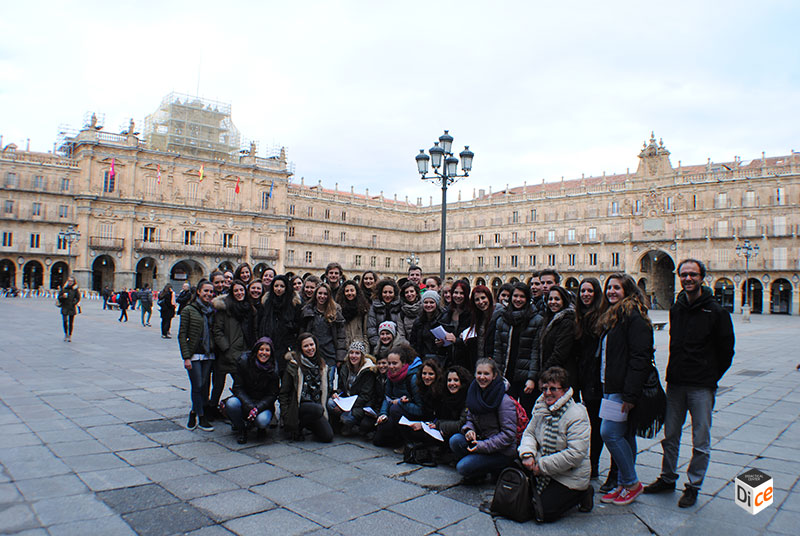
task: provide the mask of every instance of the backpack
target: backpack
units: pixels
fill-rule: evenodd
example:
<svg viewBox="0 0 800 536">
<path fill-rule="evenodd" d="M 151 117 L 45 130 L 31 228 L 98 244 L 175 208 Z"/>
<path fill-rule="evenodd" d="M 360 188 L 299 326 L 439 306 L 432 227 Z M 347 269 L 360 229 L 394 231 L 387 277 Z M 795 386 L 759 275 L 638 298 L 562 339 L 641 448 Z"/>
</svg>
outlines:
<svg viewBox="0 0 800 536">
<path fill-rule="evenodd" d="M 523 433 L 527 426 L 529 419 L 527 413 L 518 400 L 511 397 L 514 404 L 517 416 L 516 442 L 519 444 L 521 440 Z"/>
<path fill-rule="evenodd" d="M 437 448 L 423 443 L 411 443 L 405 445 L 403 455 L 403 460 L 397 464 L 405 463 L 424 466 L 425 467 L 437 467 L 436 454 Z"/>
<path fill-rule="evenodd" d="M 533 516 L 533 507 L 530 480 L 525 472 L 516 466 L 511 466 L 503 470 L 498 478 L 490 508 L 492 513 L 508 518 L 521 523 L 530 520 Z"/>
</svg>

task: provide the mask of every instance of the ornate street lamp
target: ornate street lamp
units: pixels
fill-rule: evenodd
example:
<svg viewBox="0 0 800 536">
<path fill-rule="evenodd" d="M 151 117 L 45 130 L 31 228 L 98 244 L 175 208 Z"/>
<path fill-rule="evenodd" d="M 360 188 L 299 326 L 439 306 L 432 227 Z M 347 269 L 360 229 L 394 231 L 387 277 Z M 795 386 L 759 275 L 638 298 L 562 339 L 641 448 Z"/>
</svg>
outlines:
<svg viewBox="0 0 800 536">
<path fill-rule="evenodd" d="M 474 156 L 467 145 L 459 154 L 463 175 L 458 175 L 458 169 L 459 159 L 451 153 L 453 138 L 446 129 L 444 133 L 429 151 L 429 157 L 422 148 L 416 158 L 418 170 L 423 180 L 432 180 L 439 184 L 442 190 L 440 261 L 440 280 L 445 281 L 446 230 L 447 187 L 460 178 L 468 177 L 472 167 L 472 163 Z M 427 176 L 429 164 L 433 167 L 433 175 Z"/>
<path fill-rule="evenodd" d="M 68 250 L 69 272 L 71 276 L 73 269 L 71 259 L 71 247 L 74 242 L 78 242 L 81 237 L 81 233 L 75 229 L 74 225 L 69 225 L 66 231 L 63 230 L 58 233 L 58 237 L 60 241 L 65 241 L 68 246 Z"/>
<path fill-rule="evenodd" d="M 756 244 L 751 244 L 750 240 L 745 239 L 742 244 L 738 244 L 736 247 L 736 255 L 745 258 L 745 284 L 744 303 L 742 308 L 743 318 L 744 322 L 750 322 L 751 304 L 751 287 L 749 279 L 749 262 L 751 257 L 754 258 L 759 254 L 760 247 Z"/>
</svg>

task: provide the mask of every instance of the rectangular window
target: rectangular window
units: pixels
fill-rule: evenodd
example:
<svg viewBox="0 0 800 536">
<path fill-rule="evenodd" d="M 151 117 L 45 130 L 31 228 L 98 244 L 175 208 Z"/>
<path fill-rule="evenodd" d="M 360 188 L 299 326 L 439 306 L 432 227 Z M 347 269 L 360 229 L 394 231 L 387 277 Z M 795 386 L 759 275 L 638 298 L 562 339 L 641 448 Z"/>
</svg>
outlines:
<svg viewBox="0 0 800 536">
<path fill-rule="evenodd" d="M 156 194 L 158 185 L 156 177 L 146 177 L 146 189 L 145 194 L 151 196 Z"/>
<path fill-rule="evenodd" d="M 536 265 L 536 255 L 529 255 L 529 266 L 531 267 L 535 267 Z"/>
<path fill-rule="evenodd" d="M 101 238 L 110 238 L 114 237 L 114 224 L 104 223 L 98 226 L 99 233 Z"/>
<path fill-rule="evenodd" d="M 590 227 L 588 231 L 588 238 L 591 240 L 596 240 L 597 236 L 597 228 L 593 227 Z"/>
<path fill-rule="evenodd" d="M 291 264 L 295 263 L 295 251 L 290 249 L 291 250 L 287 250 L 287 262 Z"/>
<path fill-rule="evenodd" d="M 326 229 L 326 230 L 323 231 L 323 240 L 325 241 L 329 241 L 330 239 L 330 231 Z"/>
<path fill-rule="evenodd" d="M 61 185 L 61 191 L 65 191 L 65 192 L 70 190 L 70 179 L 68 178 L 63 178 L 62 177 L 60 187 Z"/>
<path fill-rule="evenodd" d="M 57 242 L 57 249 L 59 250 L 63 250 L 68 249 L 68 243 L 65 237 L 59 236 L 58 235 Z"/>
<path fill-rule="evenodd" d="M 619 204 L 617 201 L 613 201 L 612 203 L 611 201 L 610 211 L 610 215 L 614 216 L 619 215 Z"/>
<path fill-rule="evenodd" d="M 548 254 L 548 266 L 555 266 L 556 264 L 556 255 L 554 254 Z"/>
<path fill-rule="evenodd" d="M 774 231 L 773 235 L 778 236 L 782 236 L 786 234 L 786 216 L 775 216 L 773 219 L 773 223 Z"/>
<path fill-rule="evenodd" d="M 633 210 L 634 214 L 640 214 L 641 212 L 642 205 L 641 200 L 636 199 L 638 200 L 635 200 Z"/>
<path fill-rule="evenodd" d="M 103 193 L 113 193 L 115 188 L 116 174 L 112 175 L 110 171 L 104 171 Z"/>
<path fill-rule="evenodd" d="M 568 235 L 568 241 L 573 242 L 575 241 L 576 237 L 576 233 L 575 229 L 569 229 L 567 233 Z"/>
<path fill-rule="evenodd" d="M 10 172 L 6 174 L 5 186 L 8 187 L 17 187 L 19 186 L 19 182 L 18 175 L 15 173 L 10 173 Z"/>
<path fill-rule="evenodd" d="M 716 236 L 720 237 L 724 237 L 728 236 L 728 223 L 726 220 L 716 221 Z"/>
<path fill-rule="evenodd" d="M 697 208 L 697 197 L 696 195 L 692 195 L 692 206 L 693 210 L 696 210 Z"/>
<path fill-rule="evenodd" d="M 313 217 L 313 206 L 309 206 L 308 208 L 307 206 L 307 216 L 309 217 Z"/>
<path fill-rule="evenodd" d="M 553 230 L 549 230 L 548 233 L 548 242 L 552 243 L 555 242 L 555 231 Z"/>
<path fill-rule="evenodd" d="M 576 263 L 576 254 L 568 254 L 568 262 L 569 266 L 574 267 Z"/>
<path fill-rule="evenodd" d="M 235 189 L 234 187 L 230 187 L 226 189 L 226 204 L 229 206 L 234 206 L 235 204 Z"/>
<path fill-rule="evenodd" d="M 59 217 L 62 218 L 68 218 L 69 214 L 69 209 L 68 205 L 60 205 L 59 208 Z"/>
<path fill-rule="evenodd" d="M 788 261 L 787 254 L 788 256 L 788 248 L 784 247 L 777 247 L 773 249 L 773 260 L 774 268 L 783 270 L 787 269 Z"/>
<path fill-rule="evenodd" d="M 44 186 L 44 177 L 40 175 L 34 176 L 34 180 L 33 185 L 35 189 L 42 189 Z"/>
<path fill-rule="evenodd" d="M 591 266 L 597 266 L 597 253 L 589 253 L 588 256 L 588 264 Z"/>
<path fill-rule="evenodd" d="M 377 241 L 378 243 L 377 236 L 378 235 L 372 235 L 371 238 L 371 243 L 372 247 L 377 247 Z"/>
<path fill-rule="evenodd" d="M 511 219 L 512 223 L 519 223 L 519 213 L 518 211 L 514 211 L 513 210 Z"/>
<path fill-rule="evenodd" d="M 511 255 L 510 258 L 510 265 L 515 268 L 518 267 L 518 256 L 516 255 Z"/>
<path fill-rule="evenodd" d="M 148 242 L 154 242 L 155 240 L 156 227 L 149 227 L 145 226 L 143 229 L 143 241 Z"/>
<path fill-rule="evenodd" d="M 313 261 L 313 252 L 309 251 L 306 251 L 305 254 L 305 262 L 308 263 L 312 263 Z"/>
<path fill-rule="evenodd" d="M 375 256 L 371 256 L 370 259 L 370 267 L 374 267 L 373 268 L 377 266 L 377 257 Z"/>
<path fill-rule="evenodd" d="M 499 244 L 500 242 L 500 235 L 499 233 L 495 233 L 494 236 L 494 242 L 495 244 Z"/>
<path fill-rule="evenodd" d="M 287 232 L 289 237 L 294 237 L 295 235 L 295 227 L 293 226 L 289 226 Z"/>
<path fill-rule="evenodd" d="M 259 247 L 262 249 L 268 249 L 269 247 L 269 236 L 265 236 L 263 235 L 259 237 Z"/>
<path fill-rule="evenodd" d="M 391 268 L 391 259 L 390 257 L 386 257 L 385 260 L 385 268 Z"/>
<path fill-rule="evenodd" d="M 530 231 L 530 243 L 535 243 L 536 241 L 536 231 Z"/>
<path fill-rule="evenodd" d="M 41 216 L 41 203 L 37 202 L 33 202 L 32 204 L 32 208 L 31 212 L 32 216 Z"/>
<path fill-rule="evenodd" d="M 4 213 L 9 214 L 13 213 L 14 209 L 14 201 L 12 200 L 6 200 L 4 204 Z"/>
<path fill-rule="evenodd" d="M 477 259 L 477 264 L 478 268 L 482 268 L 484 265 L 484 257 L 482 256 L 478 256 Z"/>
<path fill-rule="evenodd" d="M 751 236 L 755 235 L 757 226 L 756 225 L 756 219 L 749 219 L 745 221 L 744 230 L 744 236 Z"/>
<path fill-rule="evenodd" d="M 673 199 L 672 197 L 667 197 L 665 200 L 665 211 L 670 212 L 674 210 Z"/>
<path fill-rule="evenodd" d="M 198 182 L 191 182 L 187 184 L 187 198 L 192 201 L 196 201 L 198 194 Z"/>
<path fill-rule="evenodd" d="M 501 260 L 500 256 L 494 256 L 494 264 L 495 268 L 499 268 L 501 265 Z"/>
<path fill-rule="evenodd" d="M 346 211 L 342 211 L 341 214 L 341 219 L 342 221 L 346 221 L 347 219 L 347 213 Z"/>
<path fill-rule="evenodd" d="M 346 242 L 346 233 L 345 231 L 341 231 L 340 234 L 340 242 Z"/>
<path fill-rule="evenodd" d="M 36 249 L 40 248 L 40 234 L 38 233 L 31 233 L 30 236 L 30 247 Z"/>
<path fill-rule="evenodd" d="M 184 244 L 187 245 L 195 245 L 196 241 L 196 231 L 192 230 L 185 230 L 184 233 Z"/>
<path fill-rule="evenodd" d="M 483 236 L 484 235 L 480 234 L 478 236 L 478 243 L 479 245 L 483 245 L 484 241 Z"/>
<path fill-rule="evenodd" d="M 785 189 L 786 188 L 780 187 L 776 189 L 776 204 L 779 205 L 786 205 L 786 200 Z"/>
<path fill-rule="evenodd" d="M 361 266 L 362 262 L 362 256 L 360 255 L 355 255 L 355 259 L 354 262 L 355 266 Z"/>
<path fill-rule="evenodd" d="M 265 210 L 269 209 L 270 195 L 268 191 L 263 191 L 261 197 L 261 210 Z"/>
<path fill-rule="evenodd" d="M 326 208 L 324 211 L 324 218 L 326 219 L 330 219 L 331 212 L 329 208 Z"/>
<path fill-rule="evenodd" d="M 620 265 L 620 254 L 617 252 L 615 252 L 611 254 L 611 265 L 614 267 L 619 267 Z M 595 260 L 596 262 L 596 257 Z"/>
<path fill-rule="evenodd" d="M 715 208 L 727 208 L 727 197 L 726 193 L 723 192 L 719 192 L 715 197 Z"/>
<path fill-rule="evenodd" d="M 511 235 L 511 240 L 512 244 L 517 244 L 518 242 L 518 233 L 517 231 L 513 231 Z"/>
<path fill-rule="evenodd" d="M 234 234 L 230 233 L 223 233 L 222 238 L 222 246 L 225 247 L 231 247 L 235 245 L 235 238 Z"/>
<path fill-rule="evenodd" d="M 3 231 L 2 236 L 2 246 L 7 247 L 9 247 L 13 245 L 13 233 L 8 231 Z"/>
<path fill-rule="evenodd" d="M 289 207 L 289 215 L 294 215 L 295 213 L 295 206 L 294 204 L 290 204 Z"/>
<path fill-rule="evenodd" d="M 530 221 L 532 222 L 536 222 L 537 220 L 537 216 L 536 209 L 531 209 L 530 214 Z"/>
</svg>

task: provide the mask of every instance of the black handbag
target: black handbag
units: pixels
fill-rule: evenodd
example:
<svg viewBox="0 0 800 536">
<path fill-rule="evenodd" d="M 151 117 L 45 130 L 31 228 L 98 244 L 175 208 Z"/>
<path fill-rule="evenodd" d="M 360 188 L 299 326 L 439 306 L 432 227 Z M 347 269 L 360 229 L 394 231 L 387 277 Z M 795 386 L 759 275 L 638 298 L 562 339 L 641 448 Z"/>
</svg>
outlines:
<svg viewBox="0 0 800 536">
<path fill-rule="evenodd" d="M 498 479 L 490 508 L 493 513 L 521 523 L 530 520 L 533 516 L 532 487 L 528 473 L 515 466 L 511 466 L 502 471 Z"/>
<path fill-rule="evenodd" d="M 666 413 L 666 395 L 661 383 L 658 371 L 654 361 L 651 364 L 651 370 L 644 384 L 641 396 L 630 413 L 629 420 L 636 436 L 649 439 L 655 437 L 663 427 Z"/>
</svg>

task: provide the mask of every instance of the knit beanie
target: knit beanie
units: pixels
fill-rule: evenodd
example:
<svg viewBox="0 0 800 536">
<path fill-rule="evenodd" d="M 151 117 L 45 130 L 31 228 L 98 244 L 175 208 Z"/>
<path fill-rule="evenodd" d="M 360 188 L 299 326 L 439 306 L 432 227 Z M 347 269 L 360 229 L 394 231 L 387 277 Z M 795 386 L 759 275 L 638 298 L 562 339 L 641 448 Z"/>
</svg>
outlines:
<svg viewBox="0 0 800 536">
<path fill-rule="evenodd" d="M 366 354 L 367 353 L 366 349 L 366 345 L 362 341 L 358 340 L 355 340 L 350 344 L 349 349 L 350 351 L 355 350 L 361 352 L 362 354 Z"/>
<path fill-rule="evenodd" d="M 396 323 L 392 321 L 385 321 L 380 324 L 378 332 L 385 331 L 389 331 L 393 337 L 396 337 L 397 329 Z"/>
<path fill-rule="evenodd" d="M 422 295 L 422 301 L 429 298 L 435 301 L 437 306 L 440 306 L 441 300 L 441 296 L 436 290 L 426 289 Z"/>
</svg>

